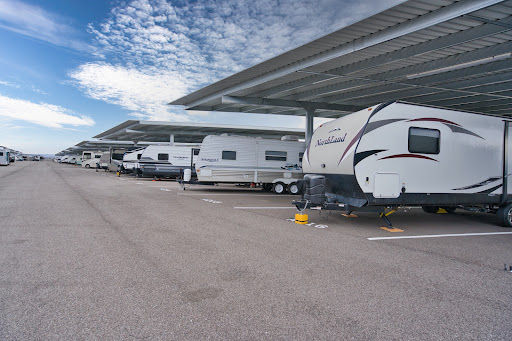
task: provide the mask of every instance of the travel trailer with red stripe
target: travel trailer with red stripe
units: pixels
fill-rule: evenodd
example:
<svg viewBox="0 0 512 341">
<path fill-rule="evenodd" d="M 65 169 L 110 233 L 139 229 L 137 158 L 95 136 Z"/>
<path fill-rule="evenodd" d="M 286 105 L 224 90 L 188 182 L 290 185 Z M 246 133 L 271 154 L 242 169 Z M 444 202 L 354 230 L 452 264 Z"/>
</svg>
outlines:
<svg viewBox="0 0 512 341">
<path fill-rule="evenodd" d="M 398 102 L 392 102 L 365 109 L 326 123 L 317 128 L 305 153 L 302 166 L 305 176 L 303 184 L 303 199 L 294 203 L 300 211 L 305 208 L 334 209 L 350 213 L 354 211 L 378 211 L 387 222 L 386 210 L 404 206 L 421 206 L 427 212 L 433 213 L 441 209 L 451 213 L 457 208 L 496 213 L 504 226 L 512 226 L 512 206 L 511 183 L 508 175 L 512 169 L 510 121 L 499 117 L 414 105 Z"/>
</svg>

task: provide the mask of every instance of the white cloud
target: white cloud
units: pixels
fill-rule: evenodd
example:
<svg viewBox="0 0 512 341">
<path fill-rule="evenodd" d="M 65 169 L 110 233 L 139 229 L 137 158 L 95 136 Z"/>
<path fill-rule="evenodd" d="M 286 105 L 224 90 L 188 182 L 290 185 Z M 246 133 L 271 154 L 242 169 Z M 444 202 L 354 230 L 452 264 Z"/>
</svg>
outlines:
<svg viewBox="0 0 512 341">
<path fill-rule="evenodd" d="M 8 119 L 25 121 L 51 128 L 62 128 L 72 126 L 91 126 L 96 123 L 89 117 L 81 115 L 77 115 L 62 107 L 45 103 L 36 103 L 25 100 L 12 98 L 0 95 L 0 116 Z"/>
<path fill-rule="evenodd" d="M 28 4 L 15 0 L 0 0 L 0 27 L 7 30 L 56 45 L 70 48 L 82 51 L 89 50 L 92 48 L 77 38 L 78 32 L 66 23 L 65 19 L 55 14 L 49 12 L 37 6 Z"/>
<path fill-rule="evenodd" d="M 170 97 L 185 95 L 186 89 L 180 75 L 172 72 L 166 72 L 158 74 L 148 72 L 144 73 L 134 68 L 128 68 L 101 63 L 91 63 L 82 65 L 77 69 L 70 73 L 70 77 L 74 79 L 86 92 L 90 97 L 119 105 L 132 111 L 131 115 L 142 119 L 186 121 L 187 117 L 185 115 L 169 112 L 167 104 Z"/>
<path fill-rule="evenodd" d="M 176 115 L 180 118 L 187 114 L 168 107 L 164 104 L 196 89 L 326 34 L 368 15 L 397 3 L 401 0 L 386 0 L 377 2 L 373 0 L 301 0 L 284 0 L 277 2 L 273 0 L 236 0 L 167 2 L 163 0 L 134 0 L 113 8 L 109 17 L 100 25 L 89 25 L 89 30 L 93 37 L 97 48 L 95 56 L 104 61 L 87 63 L 71 73 L 71 77 L 90 97 L 113 103 L 153 119 Z"/>
</svg>

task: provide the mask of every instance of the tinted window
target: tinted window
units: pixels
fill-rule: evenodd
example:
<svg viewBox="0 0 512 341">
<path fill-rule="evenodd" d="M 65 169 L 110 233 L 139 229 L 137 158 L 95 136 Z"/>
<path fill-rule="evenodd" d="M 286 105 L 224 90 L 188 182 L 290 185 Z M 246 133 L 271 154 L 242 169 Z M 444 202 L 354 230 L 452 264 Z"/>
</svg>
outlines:
<svg viewBox="0 0 512 341">
<path fill-rule="evenodd" d="M 123 158 L 124 154 L 118 153 L 113 153 L 112 155 L 112 159 L 115 160 L 123 160 Z"/>
<path fill-rule="evenodd" d="M 409 132 L 409 137 L 408 148 L 409 152 L 413 153 L 432 154 L 438 154 L 440 149 L 440 131 L 435 129 L 430 129 L 410 127 Z"/>
<path fill-rule="evenodd" d="M 100 157 L 101 159 L 101 155 L 95 155 L 95 158 L 99 159 Z"/>
<path fill-rule="evenodd" d="M 236 151 L 222 151 L 222 159 L 225 160 L 236 160 Z"/>
<path fill-rule="evenodd" d="M 91 153 L 84 153 L 83 158 L 85 160 L 91 159 Z"/>
<path fill-rule="evenodd" d="M 303 154 L 305 153 L 301 152 L 299 154 L 299 162 L 302 162 L 303 158 Z"/>
<path fill-rule="evenodd" d="M 265 159 L 271 161 L 286 161 L 287 159 L 287 152 L 281 151 L 266 151 L 265 154 Z"/>
<path fill-rule="evenodd" d="M 193 155 L 198 155 L 200 151 L 199 149 L 193 149 Z"/>
<path fill-rule="evenodd" d="M 141 159 L 141 155 L 143 154 L 137 154 L 137 160 L 140 160 Z"/>
<path fill-rule="evenodd" d="M 158 160 L 163 160 L 167 161 L 169 158 L 168 154 L 160 153 L 158 155 Z"/>
<path fill-rule="evenodd" d="M 0 156 L 3 156 L 4 155 L 3 152 L 0 152 Z"/>
</svg>

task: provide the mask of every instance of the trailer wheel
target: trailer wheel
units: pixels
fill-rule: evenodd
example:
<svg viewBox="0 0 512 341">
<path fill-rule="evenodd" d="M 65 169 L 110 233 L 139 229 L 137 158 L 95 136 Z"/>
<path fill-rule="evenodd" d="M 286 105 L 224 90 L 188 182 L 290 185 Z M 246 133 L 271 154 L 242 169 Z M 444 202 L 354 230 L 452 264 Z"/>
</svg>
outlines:
<svg viewBox="0 0 512 341">
<path fill-rule="evenodd" d="M 86 163 L 85 168 L 90 168 L 90 166 L 91 165 L 87 164 Z"/>
<path fill-rule="evenodd" d="M 433 214 L 437 212 L 439 208 L 440 207 L 434 206 L 422 206 L 422 208 L 424 212 Z"/>
<path fill-rule="evenodd" d="M 512 204 L 507 204 L 507 205 L 500 207 L 497 212 L 497 216 L 501 225 L 505 227 L 512 227 Z"/>
<path fill-rule="evenodd" d="M 290 183 L 287 188 L 288 193 L 293 194 L 297 194 L 301 191 L 300 190 L 297 184 L 297 183 L 293 182 L 295 183 Z"/>
<path fill-rule="evenodd" d="M 285 191 L 285 186 L 282 182 L 278 182 L 273 185 L 273 192 L 277 194 L 283 194 Z"/>
</svg>

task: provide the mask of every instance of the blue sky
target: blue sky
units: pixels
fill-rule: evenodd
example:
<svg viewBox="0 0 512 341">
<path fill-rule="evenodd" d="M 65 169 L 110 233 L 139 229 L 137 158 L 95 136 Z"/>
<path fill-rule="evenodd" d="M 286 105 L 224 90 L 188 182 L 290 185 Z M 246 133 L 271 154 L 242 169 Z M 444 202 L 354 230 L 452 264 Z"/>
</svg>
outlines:
<svg viewBox="0 0 512 341">
<path fill-rule="evenodd" d="M 55 153 L 112 127 L 128 119 L 164 120 L 295 127 L 303 127 L 303 118 L 249 114 L 188 112 L 165 105 L 170 101 L 208 84 L 333 31 L 400 2 L 400 0 L 286 0 L 274 1 L 266 0 L 172 1 L 157 0 L 115 1 L 34 1 L 0 0 L 0 127 L 0 144 L 29 153 Z"/>
</svg>

